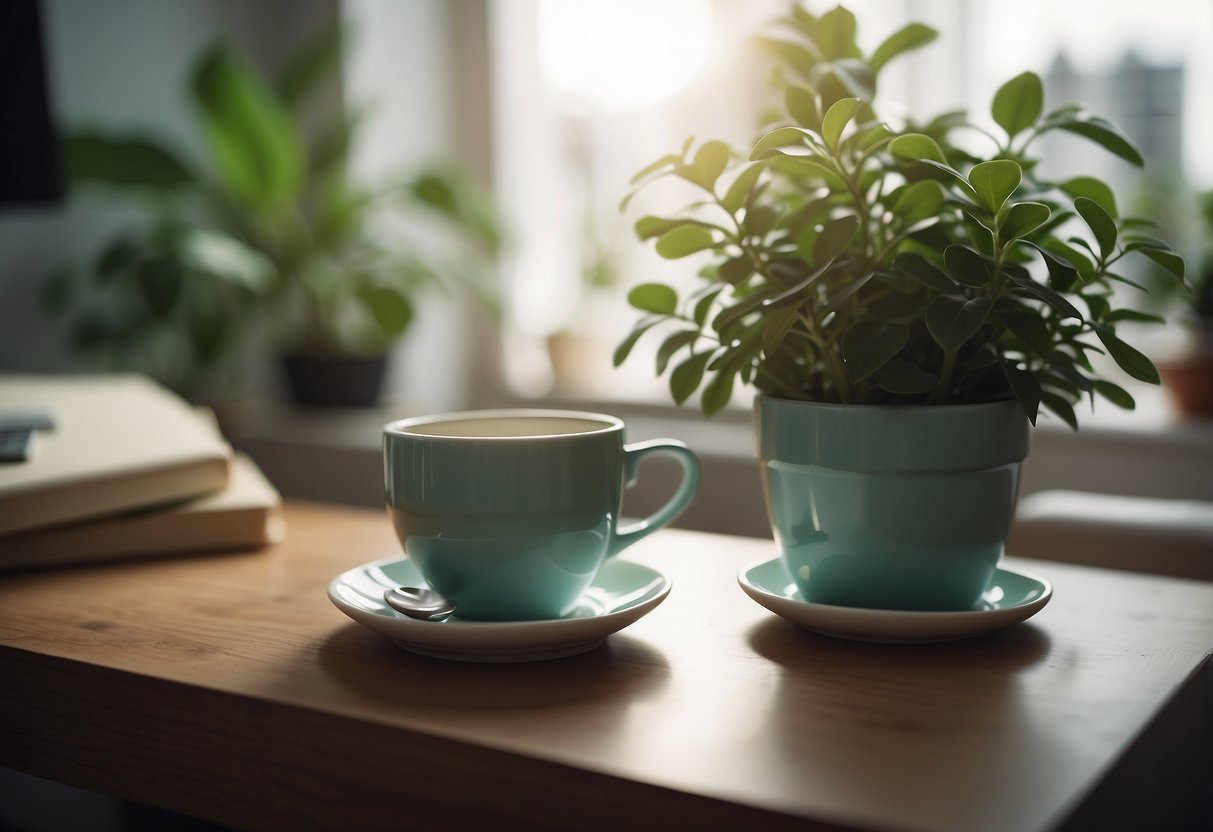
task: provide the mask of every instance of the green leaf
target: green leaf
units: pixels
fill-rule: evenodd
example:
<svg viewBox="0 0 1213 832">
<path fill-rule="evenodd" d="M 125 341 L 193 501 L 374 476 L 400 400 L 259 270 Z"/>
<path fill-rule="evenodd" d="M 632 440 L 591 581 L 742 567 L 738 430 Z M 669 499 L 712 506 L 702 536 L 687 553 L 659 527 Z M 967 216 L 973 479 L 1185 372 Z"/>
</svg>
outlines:
<svg viewBox="0 0 1213 832">
<path fill-rule="evenodd" d="M 673 168 L 683 164 L 686 150 L 681 154 L 668 154 L 664 155 L 635 173 L 630 180 L 630 185 L 635 185 L 648 176 L 664 168 Z"/>
<path fill-rule="evenodd" d="M 1097 323 L 1094 328 L 1097 336 L 1117 365 L 1129 375 L 1138 380 L 1157 385 L 1160 381 L 1158 371 L 1148 357 L 1116 336 L 1111 328 Z"/>
<path fill-rule="evenodd" d="M 847 375 L 852 382 L 858 382 L 875 372 L 902 349 L 909 339 L 909 328 L 901 324 L 876 321 L 863 321 L 852 326 L 845 336 L 842 346 L 842 355 Z"/>
<path fill-rule="evenodd" d="M 869 63 L 874 72 L 879 72 L 888 61 L 901 54 L 921 47 L 935 40 L 938 35 L 937 31 L 923 24 L 915 22 L 909 24 L 888 37 L 878 46 L 869 59 Z"/>
<path fill-rule="evenodd" d="M 726 282 L 733 285 L 739 285 L 754 273 L 754 265 L 750 258 L 743 254 L 724 261 L 717 267 L 717 277 Z"/>
<path fill-rule="evenodd" d="M 854 215 L 846 215 L 827 222 L 818 235 L 813 245 L 813 264 L 820 265 L 835 258 L 844 251 L 854 238 L 860 226 L 860 219 Z"/>
<path fill-rule="evenodd" d="M 939 383 L 939 377 L 925 370 L 904 358 L 894 357 L 877 370 L 874 374 L 875 382 L 885 391 L 896 394 L 919 394 L 934 389 Z"/>
<path fill-rule="evenodd" d="M 811 134 L 802 128 L 796 127 L 782 127 L 769 132 L 762 136 L 755 144 L 749 156 L 750 161 L 759 161 L 777 152 L 779 148 L 796 145 L 803 147 L 807 139 Z"/>
<path fill-rule="evenodd" d="M 943 204 L 944 194 L 939 184 L 932 180 L 924 180 L 909 184 L 899 190 L 891 206 L 892 213 L 908 226 L 927 218 L 937 216 Z"/>
<path fill-rule="evenodd" d="M 706 351 L 693 355 L 673 369 L 670 378 L 670 388 L 671 394 L 676 404 L 680 405 L 686 401 L 700 385 L 708 362 L 712 356 L 712 351 Z"/>
<path fill-rule="evenodd" d="M 1078 271 L 1068 259 L 1037 244 L 1025 241 L 1020 241 L 1030 246 L 1040 253 L 1045 263 L 1049 273 L 1051 286 L 1058 291 L 1070 291 L 1079 277 Z"/>
<path fill-rule="evenodd" d="M 371 284 L 361 287 L 358 293 L 358 297 L 384 336 L 393 339 L 403 334 L 413 320 L 414 313 L 413 306 L 406 295 L 390 287 Z"/>
<path fill-rule="evenodd" d="M 696 301 L 692 316 L 695 323 L 698 327 L 702 327 L 707 319 L 712 304 L 723 290 L 724 286 L 718 286 L 708 290 Z"/>
<path fill-rule="evenodd" d="M 1020 307 L 998 312 L 997 317 L 1013 334 L 1025 342 L 1030 349 L 1039 356 L 1047 358 L 1053 350 L 1053 341 L 1051 333 L 1047 325 L 1041 317 L 1033 312 Z"/>
<path fill-rule="evenodd" d="M 988 318 L 992 305 L 992 300 L 988 297 L 967 298 L 950 295 L 941 295 L 933 300 L 927 307 L 925 313 L 925 322 L 932 337 L 945 352 L 956 352 L 977 333 Z"/>
<path fill-rule="evenodd" d="M 979 288 L 989 285 L 991 278 L 991 265 L 984 257 L 974 250 L 959 244 L 953 244 L 946 248 L 944 254 L 945 264 L 951 277 L 962 285 Z"/>
<path fill-rule="evenodd" d="M 1135 401 L 1132 395 L 1114 383 L 1102 380 L 1092 380 L 1094 391 L 1116 406 L 1130 411 L 1135 409 Z"/>
<path fill-rule="evenodd" d="M 829 59 L 847 58 L 857 56 L 856 35 L 857 25 L 854 13 L 839 4 L 818 19 L 816 31 L 816 40 L 824 56 Z"/>
<path fill-rule="evenodd" d="M 63 152 L 68 171 L 74 180 L 98 182 L 110 185 L 142 187 L 172 191 L 188 186 L 195 181 L 194 175 L 167 147 L 139 138 L 112 138 L 89 132 L 75 132 L 63 142 Z"/>
<path fill-rule="evenodd" d="M 1000 159 L 977 164 L 969 172 L 968 179 L 982 206 L 992 214 L 996 215 L 1021 182 L 1022 174 L 1020 166 L 1012 160 Z"/>
<path fill-rule="evenodd" d="M 1092 231 L 1100 248 L 1101 256 L 1106 259 L 1114 252 L 1117 236 L 1116 222 L 1108 212 L 1097 202 L 1091 198 L 1079 196 L 1074 202 L 1077 211 Z"/>
<path fill-rule="evenodd" d="M 656 357 L 656 372 L 659 376 L 664 373 L 670 359 L 678 350 L 693 344 L 700 334 L 696 328 L 692 330 L 680 330 L 668 336 L 659 347 Z"/>
<path fill-rule="evenodd" d="M 656 252 L 665 259 L 678 259 L 713 247 L 717 244 L 710 230 L 694 225 L 682 225 L 664 233 L 656 241 Z"/>
<path fill-rule="evenodd" d="M 889 150 L 895 157 L 906 159 L 924 161 L 932 161 L 942 164 L 947 164 L 946 158 L 939 146 L 933 138 L 924 134 L 916 133 L 911 133 L 896 137 L 889 143 Z"/>
<path fill-rule="evenodd" d="M 846 126 L 854 117 L 860 108 L 861 102 L 859 98 L 844 98 L 834 103 L 827 111 L 823 119 L 822 128 L 822 136 L 830 150 L 836 150 L 842 133 Z"/>
<path fill-rule="evenodd" d="M 999 361 L 1000 365 L 1009 387 L 1032 425 L 1036 424 L 1040 405 L 1042 390 L 1039 382 L 1031 372 L 1019 368 L 1007 361 Z"/>
<path fill-rule="evenodd" d="M 736 214 L 747 202 L 751 192 L 759 177 L 766 166 L 762 161 L 745 167 L 735 178 L 721 201 L 724 208 L 732 214 Z"/>
<path fill-rule="evenodd" d="M 1072 406 L 1066 399 L 1055 393 L 1042 389 L 1040 400 L 1042 405 L 1061 418 L 1074 430 L 1078 430 L 1078 421 Z"/>
<path fill-rule="evenodd" d="M 652 327 L 661 322 L 662 318 L 652 318 L 641 321 L 617 347 L 613 355 L 613 364 L 616 368 L 624 362 L 639 339 Z"/>
<path fill-rule="evenodd" d="M 1074 177 L 1057 186 L 1072 199 L 1080 197 L 1086 197 L 1095 201 L 1114 219 L 1118 217 L 1118 211 L 1115 196 L 1111 188 L 1105 183 L 1093 177 L 1086 176 Z"/>
<path fill-rule="evenodd" d="M 818 106 L 816 94 L 810 90 L 800 86 L 790 84 L 786 87 L 784 99 L 787 112 L 801 127 L 812 130 L 817 130 L 821 128 L 822 117 Z"/>
<path fill-rule="evenodd" d="M 716 140 L 707 142 L 700 147 L 692 163 L 679 170 L 679 174 L 711 193 L 714 193 L 714 186 L 719 177 L 727 167 L 731 152 L 727 144 Z"/>
<path fill-rule="evenodd" d="M 713 379 L 708 383 L 704 390 L 701 401 L 701 406 L 705 415 L 710 416 L 722 409 L 726 406 L 731 398 L 735 375 L 733 370 L 726 368 L 717 373 Z"/>
<path fill-rule="evenodd" d="M 916 253 L 904 253 L 898 255 L 894 261 L 894 268 L 903 274 L 931 288 L 944 293 L 956 293 L 960 288 L 941 270 L 936 267 L 922 256 Z"/>
<path fill-rule="evenodd" d="M 1023 202 L 1014 204 L 1010 207 L 999 226 L 1000 237 L 1004 244 L 1020 237 L 1027 235 L 1048 221 L 1051 215 L 1049 206 L 1036 202 Z"/>
<path fill-rule="evenodd" d="M 1045 302 L 1065 317 L 1072 317 L 1081 320 L 1082 316 L 1078 309 L 1064 297 L 1049 288 L 1038 283 L 1030 278 L 1022 278 L 1013 276 L 1009 278 L 1015 287 L 1028 293 Z"/>
<path fill-rule="evenodd" d="M 1035 124 L 1041 113 L 1043 105 L 1043 86 L 1040 78 L 1032 72 L 1025 72 L 1007 81 L 996 91 L 992 104 L 992 117 L 1012 138 L 1025 129 Z"/>
<path fill-rule="evenodd" d="M 1160 265 L 1181 282 L 1185 280 L 1185 262 L 1181 256 L 1171 251 L 1155 248 L 1143 247 L 1136 250 L 1142 254 Z"/>
<path fill-rule="evenodd" d="M 639 310 L 650 312 L 661 315 L 672 315 L 676 312 L 678 297 L 676 291 L 670 287 L 663 284 L 653 283 L 639 284 L 629 291 L 627 298 L 630 305 Z"/>
<path fill-rule="evenodd" d="M 181 252 L 186 264 L 196 270 L 213 276 L 256 294 L 267 294 L 274 285 L 278 276 L 277 268 L 268 256 L 233 236 L 219 232 L 198 228 L 188 232 L 183 241 Z"/>
<path fill-rule="evenodd" d="M 774 354 L 784 342 L 791 329 L 798 319 L 801 309 L 797 306 L 789 306 L 770 313 L 764 320 L 763 324 L 762 341 L 763 352 L 768 357 Z"/>
<path fill-rule="evenodd" d="M 206 140 L 223 184 L 241 203 L 259 208 L 287 202 L 296 196 L 301 184 L 304 165 L 300 136 L 289 114 L 260 75 L 241 57 L 227 46 L 221 45 L 206 53 L 194 71 L 192 79 L 193 98 L 198 109 Z"/>
<path fill-rule="evenodd" d="M 1144 160 L 1139 150 L 1115 126 L 1103 119 L 1078 113 L 1075 117 L 1068 117 L 1055 121 L 1051 120 L 1041 129 L 1059 129 L 1076 134 L 1095 142 L 1117 156 L 1139 167 L 1144 167 Z"/>
</svg>

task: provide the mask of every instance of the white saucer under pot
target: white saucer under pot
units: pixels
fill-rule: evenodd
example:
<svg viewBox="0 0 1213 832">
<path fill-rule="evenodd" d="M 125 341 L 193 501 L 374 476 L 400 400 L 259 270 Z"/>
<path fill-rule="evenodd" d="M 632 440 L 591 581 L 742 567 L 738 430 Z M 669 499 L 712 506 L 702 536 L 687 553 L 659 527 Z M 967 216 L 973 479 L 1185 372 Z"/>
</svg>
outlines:
<svg viewBox="0 0 1213 832">
<path fill-rule="evenodd" d="M 974 637 L 1026 620 L 1045 606 L 1052 596 L 1052 587 L 1046 580 L 1024 571 L 1004 566 L 997 569 L 981 600 L 970 610 L 936 612 L 888 610 L 830 605 L 806 602 L 779 557 L 760 561 L 740 570 L 738 581 L 743 591 L 760 605 L 810 631 L 845 639 L 891 643 L 920 643 L 946 641 Z"/>
</svg>

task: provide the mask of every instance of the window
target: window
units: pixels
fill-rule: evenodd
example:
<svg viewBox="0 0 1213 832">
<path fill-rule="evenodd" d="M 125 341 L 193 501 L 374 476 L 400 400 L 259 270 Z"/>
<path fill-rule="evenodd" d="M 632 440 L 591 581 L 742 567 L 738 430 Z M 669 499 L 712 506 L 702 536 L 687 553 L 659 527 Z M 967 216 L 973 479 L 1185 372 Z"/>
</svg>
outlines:
<svg viewBox="0 0 1213 832">
<path fill-rule="evenodd" d="M 743 151 L 753 139 L 762 107 L 770 99 L 769 62 L 747 44 L 764 23 L 787 9 L 777 0 L 627 0 L 512 0 L 489 4 L 489 26 L 497 192 L 515 234 L 515 245 L 503 265 L 509 301 L 502 333 L 504 372 L 511 390 L 524 395 L 666 402 L 665 383 L 651 372 L 656 337 L 616 370 L 610 356 L 635 319 L 624 299 L 628 286 L 651 279 L 694 283 L 694 262 L 664 260 L 635 240 L 630 227 L 640 215 L 674 209 L 693 196 L 672 186 L 641 193 L 623 214 L 618 209 L 632 173 L 679 146 L 687 136 L 722 138 Z M 1057 138 L 1051 154 L 1075 154 L 1091 174 L 1137 183 L 1134 191 L 1144 206 L 1153 187 L 1173 194 L 1175 181 L 1207 187 L 1213 171 L 1198 136 L 1213 133 L 1213 106 L 1199 92 L 1213 87 L 1213 59 L 1203 47 L 1213 36 L 1213 8 L 1195 0 L 1058 3 L 1042 0 L 1011 4 L 952 0 L 847 3 L 859 18 L 861 39 L 870 47 L 909 20 L 923 20 L 941 31 L 939 41 L 902 61 L 881 92 L 885 102 L 897 102 L 887 118 L 967 108 L 975 120 L 987 120 L 990 97 L 999 84 L 1027 68 L 1046 79 L 1046 106 L 1081 100 L 1125 129 L 1148 157 L 1148 177 L 1076 139 Z M 1183 236 L 1187 203 L 1175 199 L 1166 234 Z"/>
</svg>

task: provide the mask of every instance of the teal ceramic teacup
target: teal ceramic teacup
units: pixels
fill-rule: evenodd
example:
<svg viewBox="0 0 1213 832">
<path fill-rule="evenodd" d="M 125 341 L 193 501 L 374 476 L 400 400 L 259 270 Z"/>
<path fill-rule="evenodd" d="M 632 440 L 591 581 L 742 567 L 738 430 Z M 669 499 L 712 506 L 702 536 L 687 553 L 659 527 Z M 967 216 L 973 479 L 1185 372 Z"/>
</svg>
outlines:
<svg viewBox="0 0 1213 832">
<path fill-rule="evenodd" d="M 495 410 L 422 417 L 393 422 L 384 428 L 385 489 L 388 510 L 406 553 L 429 584 L 458 604 L 458 617 L 487 620 L 551 619 L 567 615 L 576 607 L 606 558 L 674 520 L 692 500 L 699 483 L 699 463 L 685 444 L 669 438 L 625 445 L 623 421 L 608 415 L 569 411 Z M 672 454 L 681 465 L 684 477 L 675 495 L 653 516 L 620 528 L 619 513 L 623 489 L 634 477 L 638 460 L 651 453 Z"/>
</svg>

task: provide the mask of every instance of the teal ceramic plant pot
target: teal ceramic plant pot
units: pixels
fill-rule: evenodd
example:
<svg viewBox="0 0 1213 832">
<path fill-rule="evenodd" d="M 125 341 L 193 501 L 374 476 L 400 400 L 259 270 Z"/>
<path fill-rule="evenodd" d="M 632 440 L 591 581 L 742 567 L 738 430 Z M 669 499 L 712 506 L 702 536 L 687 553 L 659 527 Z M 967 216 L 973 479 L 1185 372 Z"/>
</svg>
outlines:
<svg viewBox="0 0 1213 832">
<path fill-rule="evenodd" d="M 1029 450 L 1028 421 L 1015 401 L 953 406 L 858 406 L 801 402 L 760 396 L 754 404 L 761 471 L 770 519 L 785 565 L 804 598 L 811 602 L 881 609 L 924 610 L 961 610 L 973 608 L 987 588 L 1004 549 L 1017 495 L 1020 465 Z"/>
</svg>

